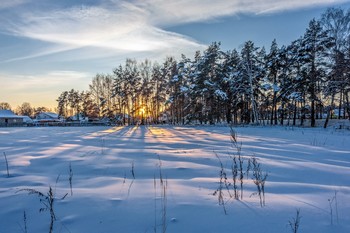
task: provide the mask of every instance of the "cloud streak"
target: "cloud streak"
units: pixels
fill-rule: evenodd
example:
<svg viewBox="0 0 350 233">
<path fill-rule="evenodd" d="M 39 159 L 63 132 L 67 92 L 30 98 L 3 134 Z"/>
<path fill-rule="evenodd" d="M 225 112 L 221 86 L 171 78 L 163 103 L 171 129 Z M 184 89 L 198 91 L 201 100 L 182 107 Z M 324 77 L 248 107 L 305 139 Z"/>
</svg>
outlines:
<svg viewBox="0 0 350 233">
<path fill-rule="evenodd" d="M 21 5 L 29 1 L 27 0 L 2 0 L 0 3 L 0 10 L 11 8 Z"/>
<path fill-rule="evenodd" d="M 118 1 L 110 0 L 94 6 L 73 6 L 69 8 L 53 9 L 40 9 L 40 11 L 28 11 L 20 14 L 17 21 L 13 22 L 8 26 L 2 25 L 9 34 L 52 43 L 60 46 L 59 52 L 79 48 L 92 46 L 111 49 L 116 52 L 127 51 L 135 53 L 139 52 L 170 51 L 174 48 L 183 48 L 181 52 L 205 48 L 203 44 L 191 38 L 164 30 L 163 27 L 188 23 L 213 20 L 221 17 L 243 13 L 256 14 L 264 14 L 315 6 L 346 2 L 342 0 L 335 1 L 323 0 L 298 0 L 294 1 L 270 0 L 265 1 L 257 0 L 219 0 L 215 1 L 207 0 L 181 0 L 175 1 L 153 0 Z M 54 48 L 46 51 L 24 57 L 30 58 L 57 52 Z M 13 4 L 21 4 L 26 0 L 16 0 Z M 3 6 L 10 6 L 10 1 L 4 1 Z"/>
<path fill-rule="evenodd" d="M 69 71 L 60 70 L 58 71 L 51 71 L 47 73 L 43 74 L 35 75 L 16 75 L 0 74 L 0 78 L 5 85 L 8 92 L 16 91 L 20 93 L 25 92 L 31 91 L 35 93 L 38 89 L 42 89 L 49 90 L 54 89 L 58 84 L 67 83 L 67 86 L 71 86 L 71 88 L 76 88 L 77 85 L 80 85 L 82 80 L 90 79 L 92 76 L 91 74 L 83 72 Z M 43 80 L 50 78 L 50 82 L 43 82 Z"/>
<path fill-rule="evenodd" d="M 67 50 L 70 50 L 85 47 L 96 47 L 112 49 L 118 52 L 123 51 L 136 52 L 155 51 L 167 50 L 174 47 L 193 48 L 199 49 L 203 46 L 194 40 L 185 36 L 163 30 L 148 23 L 145 13 L 136 8 L 131 9 L 130 4 L 123 3 L 115 6 L 114 10 L 103 8 L 105 7 L 74 7 L 67 10 L 57 10 L 39 14 L 36 12 L 31 13 L 27 12 L 22 15 L 21 20 L 6 28 L 9 33 L 13 35 L 52 43 L 58 45 L 64 45 Z M 46 55 L 46 52 L 41 52 L 36 55 L 39 56 L 42 54 Z M 63 50 L 61 46 L 60 52 Z"/>
<path fill-rule="evenodd" d="M 240 14 L 265 14 L 311 7 L 326 6 L 331 6 L 337 3 L 349 2 L 346 0 L 296 0 L 292 1 L 288 0 L 233 0 L 229 1 L 225 0 L 218 0 L 214 1 L 208 0 L 179 0 L 175 1 L 153 0 L 148 0 L 144 1 L 140 0 L 133 4 L 146 12 L 148 12 L 149 18 L 154 25 L 173 25 L 194 22 L 207 21 L 226 16 L 230 16 Z"/>
</svg>

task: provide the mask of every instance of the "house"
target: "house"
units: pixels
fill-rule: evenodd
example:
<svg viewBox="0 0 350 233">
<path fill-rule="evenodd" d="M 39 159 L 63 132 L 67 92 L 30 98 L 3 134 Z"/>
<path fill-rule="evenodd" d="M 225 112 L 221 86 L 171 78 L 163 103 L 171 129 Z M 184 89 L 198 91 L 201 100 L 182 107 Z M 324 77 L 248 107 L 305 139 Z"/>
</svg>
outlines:
<svg viewBox="0 0 350 233">
<path fill-rule="evenodd" d="M 83 123 L 84 122 L 88 122 L 89 120 L 89 118 L 88 117 L 83 115 L 84 114 L 78 113 L 80 114 L 77 114 L 67 118 L 66 120 L 68 121 L 79 122 Z"/>
<path fill-rule="evenodd" d="M 9 126 L 22 125 L 23 123 L 23 117 L 15 114 L 10 110 L 0 110 L 0 126 Z"/>
<path fill-rule="evenodd" d="M 42 112 L 36 115 L 36 121 L 39 122 L 45 123 L 46 122 L 61 122 L 61 119 L 60 119 L 58 114 L 50 112 Z"/>
<path fill-rule="evenodd" d="M 164 112 L 160 114 L 158 118 L 158 121 L 163 124 L 168 123 L 169 119 L 169 117 L 167 113 L 165 112 Z"/>
<path fill-rule="evenodd" d="M 27 125 L 31 125 L 35 122 L 28 116 L 21 116 L 23 119 L 23 123 Z"/>
</svg>

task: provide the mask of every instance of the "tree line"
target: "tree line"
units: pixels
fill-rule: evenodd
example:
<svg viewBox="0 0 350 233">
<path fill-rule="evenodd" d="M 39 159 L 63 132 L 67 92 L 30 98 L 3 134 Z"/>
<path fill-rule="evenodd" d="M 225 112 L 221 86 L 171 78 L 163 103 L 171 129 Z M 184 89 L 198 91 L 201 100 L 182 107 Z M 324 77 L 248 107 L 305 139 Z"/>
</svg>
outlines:
<svg viewBox="0 0 350 233">
<path fill-rule="evenodd" d="M 14 109 L 12 109 L 12 107 L 9 103 L 5 102 L 0 102 L 0 110 L 10 110 L 19 115 L 26 116 L 33 118 L 38 114 L 42 112 L 48 112 L 52 111 L 51 109 L 43 106 L 38 107 L 34 107 L 28 102 L 24 102 L 20 105 L 18 106 Z"/>
<path fill-rule="evenodd" d="M 197 51 L 192 59 L 182 55 L 178 61 L 173 57 L 167 57 L 163 63 L 146 61 L 139 62 L 134 59 L 126 59 L 125 63 L 114 69 L 112 74 L 98 74 L 93 78 L 88 90 L 81 92 L 75 90 L 65 91 L 58 97 L 58 113 L 65 117 L 79 113 L 85 116 L 114 118 L 118 116 L 124 124 L 139 121 L 157 124 L 165 114 L 168 123 L 179 124 L 195 123 L 214 124 L 218 122 L 254 124 L 266 123 L 275 124 L 283 124 L 287 118 L 290 124 L 304 124 L 304 120 L 309 118 L 313 128 L 317 119 L 326 118 L 325 126 L 336 109 L 338 113 L 337 117 L 349 118 L 350 112 L 349 96 L 350 86 L 350 12 L 339 8 L 328 8 L 319 19 L 312 19 L 302 36 L 287 45 L 278 46 L 276 40 L 272 41 L 269 51 L 258 47 L 251 41 L 245 42 L 241 49 L 234 49 L 230 51 L 222 51 L 220 42 L 214 42 L 203 52 Z"/>
</svg>

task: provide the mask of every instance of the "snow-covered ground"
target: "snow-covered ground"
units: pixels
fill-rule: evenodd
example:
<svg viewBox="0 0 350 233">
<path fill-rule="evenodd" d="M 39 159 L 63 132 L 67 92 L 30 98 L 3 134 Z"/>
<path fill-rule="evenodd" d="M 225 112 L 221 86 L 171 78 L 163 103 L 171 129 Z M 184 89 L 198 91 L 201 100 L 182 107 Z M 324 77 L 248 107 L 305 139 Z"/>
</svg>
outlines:
<svg viewBox="0 0 350 233">
<path fill-rule="evenodd" d="M 321 232 L 350 233 L 350 131 L 275 127 L 248 127 L 236 128 L 238 139 L 242 144 L 243 166 L 247 167 L 249 158 L 256 157 L 262 168 L 268 175 L 265 186 L 266 192 L 266 205 L 261 208 L 256 191 L 256 187 L 252 181 L 252 172 L 245 174 L 242 200 L 236 200 L 230 197 L 228 191 L 224 187 L 223 194 L 227 215 L 219 204 L 217 195 L 212 194 L 219 188 L 220 170 L 220 163 L 216 155 L 221 159 L 229 182 L 232 182 L 232 158 L 237 152 L 230 141 L 230 129 L 226 127 L 197 127 L 142 126 L 108 128 L 104 127 L 0 128 L 0 233 L 32 233 L 49 232 L 50 222 L 50 211 L 38 211 L 45 207 L 37 194 L 28 195 L 28 191 L 20 189 L 34 189 L 46 195 L 51 186 L 56 197 L 53 208 L 56 217 L 53 232 L 80 232 L 88 233 L 129 232 L 133 233 L 152 232 L 192 232 L 196 233 L 209 232 L 258 232 L 275 233 L 292 232 L 289 224 L 296 216 L 296 210 L 300 209 L 301 218 L 299 232 Z M 4 152 L 8 161 L 10 177 L 7 177 L 5 157 Z M 72 196 L 70 186 L 70 166 L 72 170 Z M 231 195 L 233 190 L 229 186 Z"/>
</svg>

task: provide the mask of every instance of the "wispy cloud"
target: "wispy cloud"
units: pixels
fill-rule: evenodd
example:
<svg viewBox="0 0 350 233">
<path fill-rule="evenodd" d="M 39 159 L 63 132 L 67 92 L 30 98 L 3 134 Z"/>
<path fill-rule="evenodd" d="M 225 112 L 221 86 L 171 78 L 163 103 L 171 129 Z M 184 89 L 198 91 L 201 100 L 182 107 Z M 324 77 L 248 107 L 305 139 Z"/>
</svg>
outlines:
<svg viewBox="0 0 350 233">
<path fill-rule="evenodd" d="M 0 3 L 0 10 L 3 9 L 5 9 L 15 7 L 19 5 L 21 5 L 29 1 L 27 0 L 2 0 Z"/>
<path fill-rule="evenodd" d="M 88 79 L 90 80 L 92 76 L 91 74 L 83 72 L 69 71 L 61 70 L 56 71 L 51 71 L 47 73 L 34 75 L 26 75 L 0 74 L 0 78 L 5 85 L 7 90 L 10 92 L 12 91 L 21 92 L 27 92 L 29 91 L 36 92 L 38 89 L 49 90 L 53 88 L 59 84 L 66 83 L 70 83 L 66 86 L 70 86 L 72 88 L 76 88 L 77 84 L 81 86 L 81 81 Z M 46 82 L 42 80 L 50 80 L 50 82 Z"/>
<path fill-rule="evenodd" d="M 117 51 L 144 52 L 144 51 L 167 50 L 175 47 L 190 48 L 202 48 L 201 44 L 192 39 L 179 34 L 169 32 L 149 24 L 146 13 L 136 7 L 132 8 L 130 4 L 123 3 L 115 4 L 113 9 L 108 9 L 103 6 L 97 7 L 89 7 L 83 6 L 77 7 L 73 7 L 67 10 L 59 10 L 47 11 L 46 13 L 28 12 L 22 14 L 20 20 L 10 25 L 6 30 L 11 34 L 18 36 L 49 42 L 60 45 L 64 45 L 67 50 L 90 46 L 91 47 L 109 48 Z M 28 57 L 47 55 L 44 51 Z M 64 50 L 62 46 L 58 51 Z M 56 52 L 53 48 L 50 52 Z"/>
<path fill-rule="evenodd" d="M 207 21 L 221 17 L 243 13 L 244 14 L 258 14 L 273 13 L 290 10 L 295 10 L 303 8 L 333 5 L 337 3 L 350 2 L 347 0 L 296 0 L 292 1 L 288 0 L 233 0 L 229 1 L 225 0 L 218 0 L 214 1 L 210 0 L 179 0 L 175 1 L 153 0 L 144 1 L 140 0 L 133 4 L 146 12 L 147 12 L 150 20 L 153 24 L 158 25 L 179 24 L 191 22 Z"/>
<path fill-rule="evenodd" d="M 191 51 L 204 48 L 203 44 L 195 40 L 176 33 L 166 31 L 161 27 L 191 22 L 206 21 L 225 16 L 243 13 L 262 14 L 313 6 L 344 2 L 344 0 L 297 0 L 293 1 L 279 0 L 268 0 L 264 1 L 258 0 L 219 0 L 215 1 L 207 0 L 181 0 L 175 1 L 153 0 L 139 0 L 131 1 L 109 0 L 94 6 L 86 6 L 82 5 L 59 9 L 40 9 L 40 11 L 27 11 L 19 15 L 17 20 L 7 25 L 1 25 L 11 34 L 52 43 L 56 45 L 61 45 L 59 49 L 50 49 L 19 58 L 23 59 L 85 47 L 98 47 L 111 49 L 117 52 L 125 51 L 134 52 L 170 51 L 174 48 L 183 48 L 180 52 Z M 15 0 L 13 4 L 20 4 L 27 0 Z M 6 0 L 2 6 L 10 6 L 11 2 Z"/>
</svg>

